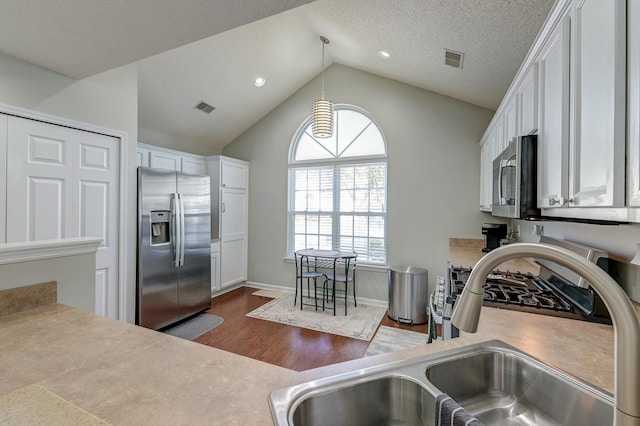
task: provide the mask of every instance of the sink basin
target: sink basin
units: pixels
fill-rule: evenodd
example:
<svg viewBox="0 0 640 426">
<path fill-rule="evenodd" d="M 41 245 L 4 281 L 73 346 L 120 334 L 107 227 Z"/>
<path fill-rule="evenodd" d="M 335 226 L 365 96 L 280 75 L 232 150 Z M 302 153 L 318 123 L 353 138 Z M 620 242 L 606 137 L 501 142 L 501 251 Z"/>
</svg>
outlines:
<svg viewBox="0 0 640 426">
<path fill-rule="evenodd" d="M 425 424 L 433 418 L 435 399 L 423 386 L 407 378 L 396 376 L 389 376 L 348 386 L 343 386 L 307 397 L 293 410 L 292 420 L 294 425 L 336 425 L 340 424 L 356 426 L 383 425 L 416 425 Z"/>
<path fill-rule="evenodd" d="M 434 425 L 435 421 L 435 400 L 438 395 L 446 393 L 486 425 L 611 425 L 613 421 L 613 397 L 585 383 L 547 365 L 500 341 L 492 341 L 355 371 L 309 382 L 275 391 L 268 398 L 275 425 Z"/>
<path fill-rule="evenodd" d="M 604 395 L 592 389 L 588 389 L 579 382 L 554 370 L 547 366 L 511 352 L 490 350 L 453 358 L 427 367 L 426 372 L 426 379 L 439 390 L 445 392 L 485 425 L 591 425 L 598 426 L 612 423 L 613 415 L 612 401 Z"/>
</svg>

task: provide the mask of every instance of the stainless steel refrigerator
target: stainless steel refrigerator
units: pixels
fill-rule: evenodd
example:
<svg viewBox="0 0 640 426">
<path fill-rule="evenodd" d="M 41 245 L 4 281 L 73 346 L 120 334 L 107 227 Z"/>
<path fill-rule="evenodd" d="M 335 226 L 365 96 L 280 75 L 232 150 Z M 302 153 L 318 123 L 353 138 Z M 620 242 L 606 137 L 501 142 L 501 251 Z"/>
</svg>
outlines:
<svg viewBox="0 0 640 426">
<path fill-rule="evenodd" d="M 138 233 L 137 256 L 137 298 L 136 321 L 138 325 L 158 330 L 209 308 L 211 304 L 210 234 L 210 178 L 206 176 L 197 176 L 168 171 L 138 167 Z"/>
</svg>

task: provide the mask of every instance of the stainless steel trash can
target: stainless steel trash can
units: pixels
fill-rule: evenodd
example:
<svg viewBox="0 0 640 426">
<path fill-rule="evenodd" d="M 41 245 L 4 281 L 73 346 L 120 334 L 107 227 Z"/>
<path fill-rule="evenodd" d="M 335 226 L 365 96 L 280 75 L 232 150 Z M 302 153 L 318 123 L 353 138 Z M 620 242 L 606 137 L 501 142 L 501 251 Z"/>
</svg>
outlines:
<svg viewBox="0 0 640 426">
<path fill-rule="evenodd" d="M 412 325 L 428 323 L 428 313 L 427 309 L 428 299 L 428 295 L 427 270 L 422 268 L 401 266 L 392 266 L 388 268 L 388 295 L 389 301 L 388 316 L 399 323 Z"/>
</svg>

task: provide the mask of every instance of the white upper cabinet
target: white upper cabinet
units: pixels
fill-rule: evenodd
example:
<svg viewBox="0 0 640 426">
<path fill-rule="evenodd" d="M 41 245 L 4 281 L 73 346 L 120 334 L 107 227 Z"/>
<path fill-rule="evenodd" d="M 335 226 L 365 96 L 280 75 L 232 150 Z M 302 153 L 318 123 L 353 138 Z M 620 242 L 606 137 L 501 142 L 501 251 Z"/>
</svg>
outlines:
<svg viewBox="0 0 640 426">
<path fill-rule="evenodd" d="M 187 156 L 181 156 L 181 171 L 184 173 L 196 175 L 206 175 L 206 162 L 204 158 L 200 158 Z"/>
<path fill-rule="evenodd" d="M 538 152 L 538 207 L 546 207 L 565 204 L 561 197 L 568 192 L 568 156 L 569 94 L 569 53 L 570 19 L 567 15 L 552 33 L 543 47 L 537 63 L 539 72 L 539 121 L 537 146 Z"/>
<path fill-rule="evenodd" d="M 221 159 L 221 174 L 220 178 L 221 182 L 221 187 L 242 189 L 247 189 L 248 175 L 248 166 L 243 163 L 227 159 Z"/>
<path fill-rule="evenodd" d="M 628 205 L 634 207 L 640 207 L 640 1 L 630 1 L 628 5 L 628 28 L 627 32 L 628 54 L 627 60 L 628 78 L 628 94 L 627 105 L 628 111 L 627 120 L 627 129 L 629 141 L 628 145 L 629 149 L 628 158 Z"/>
<path fill-rule="evenodd" d="M 205 157 L 197 155 L 154 146 L 140 143 L 137 144 L 137 165 L 139 166 L 176 171 L 189 174 L 200 175 L 206 175 L 206 161 Z"/>
<path fill-rule="evenodd" d="M 579 0 L 575 1 L 571 9 L 571 53 L 570 148 L 570 175 L 568 201 L 571 206 L 624 207 L 625 173 L 625 54 L 626 1 Z"/>
<path fill-rule="evenodd" d="M 482 145 L 496 126 L 502 128 L 505 139 L 512 137 L 514 122 L 513 115 L 516 110 L 515 134 L 538 134 L 538 193 L 537 204 L 544 216 L 617 221 L 640 221 L 640 210 L 631 207 L 640 207 L 640 105 L 639 94 L 640 54 L 638 2 L 617 0 L 558 0 L 555 4 L 482 139 Z M 487 160 L 482 152 L 483 173 Z M 498 151 L 502 144 L 498 133 Z M 485 197 L 481 183 L 481 201 Z"/>
<path fill-rule="evenodd" d="M 181 171 L 181 158 L 179 154 L 162 150 L 150 149 L 149 167 L 156 169 L 163 169 L 175 171 Z"/>
<path fill-rule="evenodd" d="M 481 143 L 481 166 L 480 189 L 480 211 L 491 212 L 492 199 L 493 193 L 493 161 L 497 154 L 497 140 L 496 129 L 495 127 L 486 134 Z"/>
</svg>

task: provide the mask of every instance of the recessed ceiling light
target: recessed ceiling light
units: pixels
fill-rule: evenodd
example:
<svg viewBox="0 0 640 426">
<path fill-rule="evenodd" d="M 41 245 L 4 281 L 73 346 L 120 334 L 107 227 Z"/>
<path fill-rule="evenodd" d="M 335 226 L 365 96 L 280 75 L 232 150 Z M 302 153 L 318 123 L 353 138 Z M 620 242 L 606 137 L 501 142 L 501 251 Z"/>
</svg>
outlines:
<svg viewBox="0 0 640 426">
<path fill-rule="evenodd" d="M 386 51 L 382 50 L 381 50 L 377 53 L 380 58 L 384 60 L 387 60 L 391 58 L 391 54 Z"/>
<path fill-rule="evenodd" d="M 266 82 L 266 78 L 262 77 L 258 77 L 254 80 L 254 84 L 256 87 L 260 87 L 264 86 Z"/>
</svg>

